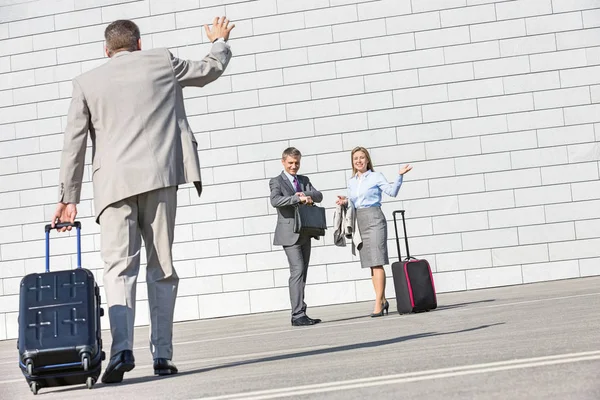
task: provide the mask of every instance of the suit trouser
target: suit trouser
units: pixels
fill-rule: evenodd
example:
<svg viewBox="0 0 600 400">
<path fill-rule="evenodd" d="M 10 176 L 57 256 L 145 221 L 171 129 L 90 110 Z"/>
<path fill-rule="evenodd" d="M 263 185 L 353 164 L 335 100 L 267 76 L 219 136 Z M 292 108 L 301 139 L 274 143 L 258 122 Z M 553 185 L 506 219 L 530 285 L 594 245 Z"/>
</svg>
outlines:
<svg viewBox="0 0 600 400">
<path fill-rule="evenodd" d="M 306 309 L 307 305 L 304 301 L 304 294 L 311 251 L 311 236 L 300 235 L 297 241 L 294 245 L 283 247 L 289 263 L 290 269 L 289 288 L 292 316 L 292 320 L 295 320 L 306 315 Z"/>
<path fill-rule="evenodd" d="M 101 230 L 101 256 L 104 262 L 104 284 L 107 300 L 112 339 L 111 357 L 121 351 L 133 349 L 136 293 L 136 285 L 140 264 L 141 240 L 143 236 L 146 249 L 147 259 L 146 277 L 150 318 L 150 349 L 154 358 L 163 358 L 172 359 L 172 343 L 173 315 L 179 279 L 172 263 L 172 249 L 177 202 L 176 187 L 172 186 L 148 192 L 128 198 L 112 204 L 103 211 L 99 219 Z"/>
</svg>

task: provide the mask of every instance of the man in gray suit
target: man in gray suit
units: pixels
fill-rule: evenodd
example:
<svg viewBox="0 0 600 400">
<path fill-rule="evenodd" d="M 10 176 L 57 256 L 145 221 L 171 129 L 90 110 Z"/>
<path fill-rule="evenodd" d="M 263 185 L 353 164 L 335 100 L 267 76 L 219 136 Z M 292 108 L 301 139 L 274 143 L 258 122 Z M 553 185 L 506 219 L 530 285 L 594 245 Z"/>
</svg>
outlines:
<svg viewBox="0 0 600 400">
<path fill-rule="evenodd" d="M 294 233 L 294 205 L 301 203 L 308 204 L 321 202 L 323 197 L 321 193 L 313 187 L 308 177 L 296 174 L 300 168 L 301 154 L 298 149 L 291 147 L 284 150 L 281 159 L 284 170 L 280 175 L 269 180 L 271 205 L 277 209 L 278 218 L 274 236 L 274 245 L 282 245 L 287 256 L 290 268 L 289 288 L 292 311 L 291 326 L 300 326 L 313 325 L 322 321 L 319 319 L 312 319 L 306 315 L 306 304 L 304 300 L 304 293 L 311 251 L 311 236 L 304 234 Z"/>
<path fill-rule="evenodd" d="M 182 90 L 186 86 L 201 87 L 219 78 L 232 56 L 227 40 L 234 25 L 223 17 L 214 19 L 212 29 L 205 25 L 206 34 L 213 44 L 209 54 L 200 61 L 188 61 L 177 58 L 166 49 L 141 50 L 140 31 L 134 22 L 119 19 L 105 29 L 106 53 L 111 61 L 73 79 L 73 91 L 65 133 L 60 172 L 60 197 L 52 222 L 74 222 L 80 197 L 88 133 L 92 142 L 92 174 L 96 220 L 101 229 L 101 254 L 104 264 L 104 280 L 112 337 L 111 358 L 102 377 L 104 383 L 122 382 L 123 374 L 134 369 L 133 347 L 137 275 L 139 271 L 141 242 L 143 237 L 147 255 L 147 282 L 151 329 L 150 347 L 154 360 L 154 372 L 157 376 L 178 373 L 171 360 L 173 351 L 172 338 L 173 316 L 178 286 L 178 277 L 172 263 L 172 253 L 178 185 L 193 181 L 199 196 L 202 190 L 197 144 L 186 118 Z"/>
</svg>

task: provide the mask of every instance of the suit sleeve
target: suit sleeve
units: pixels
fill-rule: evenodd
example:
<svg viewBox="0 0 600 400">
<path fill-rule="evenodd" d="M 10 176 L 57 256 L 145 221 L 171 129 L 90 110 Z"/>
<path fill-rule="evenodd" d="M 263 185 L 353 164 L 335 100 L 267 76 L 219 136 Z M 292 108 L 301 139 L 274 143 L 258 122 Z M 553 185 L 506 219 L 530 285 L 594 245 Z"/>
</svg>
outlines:
<svg viewBox="0 0 600 400">
<path fill-rule="evenodd" d="M 90 124 L 90 113 L 82 90 L 77 80 L 73 80 L 73 92 L 67 119 L 67 126 L 64 135 L 63 151 L 61 156 L 59 202 L 68 203 L 79 203 L 85 162 L 85 156 Z"/>
<path fill-rule="evenodd" d="M 270 201 L 272 206 L 276 208 L 284 207 L 293 205 L 299 203 L 299 199 L 297 195 L 288 196 L 284 196 L 282 192 L 280 183 L 278 181 L 278 177 L 270 180 L 269 184 L 270 190 Z"/>
<path fill-rule="evenodd" d="M 232 55 L 229 45 L 225 42 L 219 41 L 213 45 L 208 55 L 199 61 L 187 60 L 179 59 L 169 52 L 172 67 L 178 81 L 182 87 L 189 86 L 202 87 L 218 78 L 224 72 Z"/>
<path fill-rule="evenodd" d="M 308 189 L 304 191 L 304 194 L 311 197 L 314 202 L 319 203 L 323 200 L 323 196 L 321 192 L 314 188 L 308 177 L 304 177 L 307 181 L 306 185 L 304 186 Z"/>
</svg>

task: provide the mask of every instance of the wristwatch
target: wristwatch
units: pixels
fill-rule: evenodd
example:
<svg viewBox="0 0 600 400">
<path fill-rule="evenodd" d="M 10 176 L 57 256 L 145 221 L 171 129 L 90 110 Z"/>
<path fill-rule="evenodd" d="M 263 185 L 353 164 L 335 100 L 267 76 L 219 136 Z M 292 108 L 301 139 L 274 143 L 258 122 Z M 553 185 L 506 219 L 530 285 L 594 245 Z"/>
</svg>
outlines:
<svg viewBox="0 0 600 400">
<path fill-rule="evenodd" d="M 214 43 L 220 42 L 218 41 L 225 43 L 225 42 L 224 38 L 221 37 L 216 39 L 211 43 L 215 44 Z"/>
</svg>

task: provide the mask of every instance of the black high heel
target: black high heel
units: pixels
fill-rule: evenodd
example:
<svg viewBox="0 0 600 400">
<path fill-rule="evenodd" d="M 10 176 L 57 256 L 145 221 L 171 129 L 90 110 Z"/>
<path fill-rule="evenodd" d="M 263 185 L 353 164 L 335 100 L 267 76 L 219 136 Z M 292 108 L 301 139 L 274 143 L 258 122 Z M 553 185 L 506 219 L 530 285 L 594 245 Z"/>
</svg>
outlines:
<svg viewBox="0 0 600 400">
<path fill-rule="evenodd" d="M 371 318 L 380 317 L 384 316 L 384 312 L 386 316 L 387 315 L 389 314 L 389 302 L 386 300 L 385 304 L 383 305 L 382 310 L 378 313 L 373 313 L 369 316 L 371 316 Z"/>
</svg>

